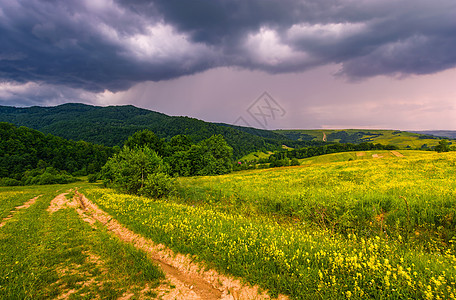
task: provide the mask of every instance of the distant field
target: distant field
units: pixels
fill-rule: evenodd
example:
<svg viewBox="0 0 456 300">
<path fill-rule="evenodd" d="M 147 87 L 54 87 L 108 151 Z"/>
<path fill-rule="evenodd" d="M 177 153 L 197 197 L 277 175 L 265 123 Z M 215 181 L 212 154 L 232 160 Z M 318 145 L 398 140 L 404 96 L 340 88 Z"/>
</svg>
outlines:
<svg viewBox="0 0 456 300">
<path fill-rule="evenodd" d="M 325 140 L 329 142 L 356 143 L 366 142 L 379 143 L 385 145 L 394 145 L 403 149 L 409 147 L 415 149 L 423 147 L 432 147 L 438 145 L 439 138 L 421 134 L 394 130 L 382 130 L 360 129 L 330 130 L 323 129 L 321 130 L 275 130 L 274 132 L 282 134 L 291 139 L 300 140 L 308 140 L 321 141 Z M 456 140 L 451 140 L 452 143 L 456 143 Z"/>
<path fill-rule="evenodd" d="M 251 161 L 261 159 L 265 159 L 269 158 L 270 154 L 272 154 L 272 152 L 266 153 L 262 151 L 255 151 L 257 152 L 248 153 L 250 154 L 246 155 L 239 159 L 239 160 L 246 161 Z"/>
<path fill-rule="evenodd" d="M 338 162 L 346 162 L 360 160 L 379 159 L 386 158 L 397 157 L 401 155 L 408 156 L 422 156 L 431 155 L 435 152 L 430 151 L 408 150 L 389 151 L 387 150 L 377 150 L 375 151 L 344 152 L 318 156 L 302 159 L 299 160 L 302 165 L 307 165 L 327 163 Z"/>
</svg>

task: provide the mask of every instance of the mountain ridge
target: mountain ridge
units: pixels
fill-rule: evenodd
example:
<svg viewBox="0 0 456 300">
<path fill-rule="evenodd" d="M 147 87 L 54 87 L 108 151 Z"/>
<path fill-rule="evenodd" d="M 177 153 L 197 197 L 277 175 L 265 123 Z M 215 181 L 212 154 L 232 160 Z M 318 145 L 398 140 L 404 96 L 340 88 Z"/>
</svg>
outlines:
<svg viewBox="0 0 456 300">
<path fill-rule="evenodd" d="M 212 123 L 184 116 L 169 116 L 165 114 L 129 105 L 113 106 L 97 106 L 78 103 L 67 103 L 58 106 L 44 107 L 37 106 L 22 108 L 7 106 L 0 106 L 0 121 L 12 123 L 18 126 L 25 126 L 49 134 L 57 135 L 70 140 L 82 140 L 108 146 L 121 146 L 127 138 L 137 131 L 147 129 L 152 131 L 162 138 L 168 139 L 179 134 L 188 135 L 194 142 L 198 142 L 213 135 L 222 134 L 233 149 L 236 158 L 256 150 L 268 150 L 279 149 L 283 143 L 298 146 L 303 146 L 309 144 L 301 141 L 292 141 L 281 135 L 266 130 L 233 126 L 228 124 Z M 310 144 L 319 144 L 317 141 Z"/>
<path fill-rule="evenodd" d="M 239 158 L 249 153 L 257 151 L 275 151 L 283 147 L 294 148 L 323 145 L 329 143 L 360 143 L 367 142 L 396 145 L 401 148 L 426 149 L 433 148 L 441 137 L 436 136 L 436 131 L 409 132 L 396 130 L 356 129 L 274 130 L 267 130 L 221 123 L 213 123 L 186 116 L 171 116 L 158 112 L 130 105 L 100 106 L 78 103 L 67 103 L 56 106 L 43 107 L 39 106 L 26 107 L 0 106 L 0 121 L 12 123 L 18 126 L 24 126 L 71 140 L 82 140 L 93 143 L 109 146 L 122 146 L 125 140 L 134 133 L 141 130 L 149 129 L 162 138 L 169 139 L 174 136 L 181 134 L 186 135 L 196 143 L 213 135 L 221 134 L 233 149 L 234 157 Z M 440 131 L 447 133 L 452 131 Z"/>
</svg>

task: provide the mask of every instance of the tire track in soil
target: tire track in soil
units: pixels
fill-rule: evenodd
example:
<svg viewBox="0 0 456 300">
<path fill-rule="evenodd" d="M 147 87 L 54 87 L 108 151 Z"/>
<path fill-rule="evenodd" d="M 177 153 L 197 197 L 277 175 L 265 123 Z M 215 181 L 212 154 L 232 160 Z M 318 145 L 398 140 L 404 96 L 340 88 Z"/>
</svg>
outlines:
<svg viewBox="0 0 456 300">
<path fill-rule="evenodd" d="M 9 215 L 2 220 L 0 224 L 0 228 L 4 226 L 8 220 L 12 219 L 17 212 L 22 209 L 26 209 L 28 208 L 35 203 L 38 198 L 43 195 L 38 195 L 40 196 L 37 196 L 24 203 L 23 205 L 15 207 L 15 209 L 11 211 Z"/>
<path fill-rule="evenodd" d="M 73 264 L 69 266 L 58 267 L 56 270 L 59 275 L 59 280 L 51 285 L 58 285 L 60 289 L 60 294 L 53 299 L 62 300 L 71 299 L 72 295 L 92 286 L 101 286 L 105 283 L 109 284 L 109 280 L 99 280 L 92 274 L 86 270 L 83 269 L 84 265 Z M 68 193 L 74 191 L 71 189 L 66 193 L 62 193 L 56 196 L 50 203 L 47 210 L 51 215 L 61 209 L 74 208 L 79 214 L 79 215 L 84 217 L 83 221 L 88 222 L 95 230 L 100 228 L 95 226 L 96 220 L 85 215 L 80 215 L 85 213 L 80 208 L 84 208 L 83 203 L 78 203 L 76 196 L 71 199 L 67 198 Z M 123 295 L 117 298 L 119 300 L 128 300 L 136 295 L 131 291 L 138 288 L 140 288 L 139 300 L 148 292 L 153 291 L 165 293 L 168 290 L 157 288 L 151 288 L 147 282 L 144 286 L 131 286 L 125 291 Z M 101 258 L 95 254 L 88 251 L 86 251 L 88 262 L 95 265 L 105 276 L 108 272 Z M 69 288 L 62 278 L 65 276 L 73 276 L 75 275 L 82 276 L 85 281 L 76 282 L 82 286 L 75 288 L 76 287 Z M 100 294 L 99 296 L 93 299 L 100 299 Z"/>
<path fill-rule="evenodd" d="M 205 299 L 209 300 L 216 299 L 237 299 L 241 300 L 248 299 L 273 299 L 265 292 L 260 292 L 257 286 L 252 287 L 242 284 L 239 280 L 231 278 L 227 276 L 218 274 L 215 270 L 209 270 L 202 268 L 193 262 L 190 257 L 181 254 L 177 254 L 163 245 L 154 243 L 153 241 L 135 233 L 122 225 L 108 214 L 102 210 L 83 195 L 76 191 L 74 200 L 78 202 L 77 204 L 73 202 L 70 206 L 78 205 L 76 209 L 84 221 L 88 222 L 95 228 L 94 224 L 98 221 L 105 226 L 119 238 L 125 242 L 133 244 L 137 248 L 146 252 L 153 261 L 159 264 L 171 284 L 175 286 L 170 292 L 164 295 L 162 299 L 180 299 L 184 300 L 199 299 Z M 276 299 L 283 300 L 288 300 L 288 296 L 281 295 Z"/>
</svg>

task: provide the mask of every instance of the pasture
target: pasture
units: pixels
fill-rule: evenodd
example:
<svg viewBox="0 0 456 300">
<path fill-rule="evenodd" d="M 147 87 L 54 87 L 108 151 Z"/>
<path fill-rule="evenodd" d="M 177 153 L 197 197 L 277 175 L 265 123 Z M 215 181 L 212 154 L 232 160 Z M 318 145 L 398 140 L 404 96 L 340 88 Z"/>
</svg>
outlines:
<svg viewBox="0 0 456 300">
<path fill-rule="evenodd" d="M 302 160 L 302 166 L 243 171 L 221 176 L 179 178 L 177 192 L 171 197 L 159 200 L 119 193 L 96 184 L 82 184 L 30 187 L 0 188 L 0 216 L 3 220 L 0 229 L 0 297 L 5 298 L 56 298 L 71 294 L 74 299 L 97 298 L 167 298 L 174 287 L 165 283 L 163 274 L 148 253 L 117 237 L 107 223 L 117 222 L 129 230 L 173 252 L 186 255 L 187 260 L 197 265 L 198 273 L 212 270 L 221 278 L 238 278 L 243 282 L 260 288 L 257 298 L 265 298 L 269 295 L 293 299 L 360 299 L 371 298 L 454 299 L 456 291 L 456 211 L 455 198 L 456 154 L 399 150 L 400 154 L 388 152 L 343 153 Z M 74 199 L 76 189 L 113 218 L 87 224 L 78 212 L 81 207 L 47 211 L 57 196 L 68 191 L 67 199 Z M 243 298 L 233 290 L 213 282 L 223 296 Z M 37 196 L 35 202 L 26 207 L 27 202 Z"/>
</svg>

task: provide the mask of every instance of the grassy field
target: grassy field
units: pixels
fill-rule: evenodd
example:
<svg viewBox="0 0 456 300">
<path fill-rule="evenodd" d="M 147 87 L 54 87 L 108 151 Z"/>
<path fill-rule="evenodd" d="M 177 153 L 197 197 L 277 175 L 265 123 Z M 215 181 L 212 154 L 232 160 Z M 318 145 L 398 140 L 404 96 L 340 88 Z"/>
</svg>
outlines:
<svg viewBox="0 0 456 300">
<path fill-rule="evenodd" d="M 456 299 L 456 205 L 456 154 L 414 151 L 399 151 L 403 156 L 389 152 L 372 152 L 366 151 L 323 156 L 314 161 L 304 160 L 302 166 L 238 172 L 223 176 L 178 178 L 178 194 L 169 199 L 157 200 L 118 193 L 95 184 L 79 184 L 79 190 L 128 228 L 178 252 L 191 255 L 192 259 L 223 274 L 234 275 L 268 290 L 272 295 L 285 294 L 294 299 Z M 0 228 L 0 261 L 5 267 L 0 272 L 0 299 L 16 294 L 23 298 L 43 298 L 56 297 L 76 287 L 78 297 L 116 298 L 131 290 L 132 281 L 139 286 L 148 282 L 158 284 L 161 275 L 141 252 L 121 243 L 102 230 L 95 230 L 80 220 L 74 210 L 62 210 L 51 214 L 46 211 L 51 199 L 72 186 L 0 188 L 0 212 L 3 216 L 32 197 L 42 194 L 30 208 L 19 211 Z M 101 283 L 84 286 L 81 277 Z M 61 272 L 79 265 L 77 273 Z M 109 270 L 109 280 L 103 269 Z"/>
<path fill-rule="evenodd" d="M 350 298 L 363 299 L 370 297 L 378 299 L 385 298 L 431 298 L 436 295 L 445 298 L 454 298 L 456 276 L 454 251 L 448 248 L 445 252 L 436 251 L 427 251 L 411 247 L 399 239 L 391 239 L 381 236 L 364 237 L 354 234 L 343 236 L 331 233 L 326 230 L 312 230 L 304 226 L 280 225 L 269 220 L 260 218 L 253 219 L 200 206 L 192 206 L 123 195 L 104 189 L 86 190 L 87 194 L 122 222 L 142 234 L 168 246 L 177 251 L 191 254 L 194 260 L 202 261 L 221 272 L 238 276 L 270 290 L 272 294 L 285 293 L 295 299 L 341 299 Z"/>
<path fill-rule="evenodd" d="M 194 204 L 198 203 L 207 204 L 229 211 L 234 211 L 249 215 L 271 215 L 287 218 L 296 218 L 301 221 L 320 225 L 332 230 L 343 232 L 368 231 L 375 232 L 380 224 L 393 234 L 405 234 L 410 227 L 449 230 L 453 230 L 456 223 L 454 216 L 454 199 L 456 183 L 453 179 L 456 174 L 456 153 L 442 154 L 416 151 L 412 152 L 402 151 L 405 157 L 392 157 L 379 152 L 376 159 L 359 159 L 362 157 L 373 156 L 373 152 L 356 154 L 350 153 L 344 154 L 357 156 L 357 160 L 330 163 L 332 159 L 338 155 L 329 155 L 318 158 L 322 163 L 311 163 L 307 166 L 245 171 L 217 177 L 180 178 L 180 189 L 181 199 Z M 381 224 L 376 220 L 382 215 Z"/>
<path fill-rule="evenodd" d="M 181 253 L 188 253 L 194 258 L 221 272 L 241 277 L 270 291 L 274 295 L 284 293 L 295 299 L 395 298 L 428 299 L 454 299 L 456 289 L 455 224 L 455 193 L 456 153 L 445 154 L 412 152 L 402 157 L 395 156 L 338 163 L 322 163 L 309 166 L 238 172 L 234 174 L 212 177 L 180 178 L 180 198 L 157 201 L 139 197 L 122 195 L 108 189 L 86 189 L 86 194 L 123 223 L 138 232 Z"/>
<path fill-rule="evenodd" d="M 371 158 L 340 162 L 327 161 L 309 166 L 247 171 L 222 176 L 210 177 L 180 178 L 180 198 L 157 201 L 131 196 L 123 196 L 105 189 L 87 190 L 87 194 L 121 221 L 137 231 L 180 252 L 188 253 L 220 271 L 242 277 L 275 293 L 285 293 L 295 299 L 376 298 L 405 298 L 454 299 L 456 277 L 455 238 L 455 193 L 456 153 L 440 154 L 430 152 L 402 151 L 404 158 L 380 153 L 363 153 Z"/>
<path fill-rule="evenodd" d="M 412 156 L 418 155 L 422 157 L 426 157 L 426 155 L 432 155 L 435 153 L 430 151 L 408 150 L 393 151 L 383 150 L 378 150 L 374 151 L 344 152 L 325 155 L 311 157 L 303 159 L 299 159 L 299 161 L 302 165 L 306 166 L 314 164 L 323 164 L 335 162 L 344 162 L 360 160 L 380 159 L 385 158 L 390 158 L 397 157 L 397 155 Z"/>
<path fill-rule="evenodd" d="M 71 189 L 72 185 L 62 186 L 52 186 L 0 188 L 0 210 L 1 214 L 0 241 L 0 299 L 50 299 L 57 298 L 84 299 L 113 299 L 130 294 L 135 298 L 154 298 L 154 289 L 164 277 L 160 269 L 150 262 L 144 253 L 114 238 L 101 227 L 97 231 L 81 220 L 75 210 L 63 209 L 52 213 L 47 210 L 55 196 Z M 14 208 L 41 194 L 30 207 Z M 148 295 L 140 292 L 147 286 L 152 288 Z M 4 220 L 13 211 L 12 218 Z"/>
<path fill-rule="evenodd" d="M 435 138 L 426 138 L 426 136 L 420 134 L 403 131 L 389 130 L 356 129 L 332 130 L 334 129 L 322 129 L 318 130 L 277 130 L 274 132 L 283 134 L 293 139 L 306 139 L 308 135 L 314 138 L 311 140 L 319 141 L 323 141 L 325 136 L 328 142 L 345 142 L 336 138 L 332 140 L 330 134 L 339 133 L 344 131 L 351 136 L 358 136 L 355 141 L 350 141 L 357 143 L 364 141 L 386 145 L 395 145 L 402 149 L 409 147 L 415 149 L 420 148 L 424 145 L 430 147 L 437 146 L 439 139 Z M 454 144 L 456 143 L 455 139 L 450 141 Z M 299 138 L 301 134 L 303 138 Z"/>
<path fill-rule="evenodd" d="M 257 151 L 255 152 L 249 153 L 249 154 L 244 156 L 240 159 L 238 160 L 243 161 L 251 161 L 261 159 L 265 159 L 269 158 L 269 157 L 273 152 L 266 153 L 262 151 Z"/>
</svg>

